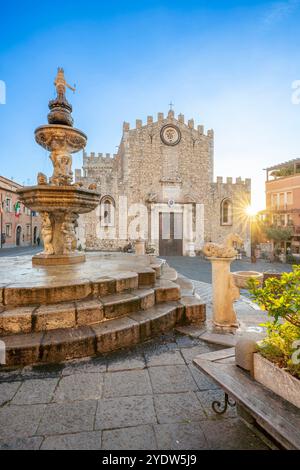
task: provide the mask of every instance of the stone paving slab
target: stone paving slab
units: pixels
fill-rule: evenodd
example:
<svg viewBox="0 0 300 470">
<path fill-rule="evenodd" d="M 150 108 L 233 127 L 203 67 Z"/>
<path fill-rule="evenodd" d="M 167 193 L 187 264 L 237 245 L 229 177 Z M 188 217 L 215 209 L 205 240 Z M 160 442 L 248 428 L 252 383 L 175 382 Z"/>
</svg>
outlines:
<svg viewBox="0 0 300 470">
<path fill-rule="evenodd" d="M 143 425 L 139 426 L 119 429 L 103 431 L 103 449 L 112 450 L 156 450 L 157 446 L 154 431 L 151 425 Z"/>
<path fill-rule="evenodd" d="M 171 350 L 167 349 L 166 351 L 153 351 L 145 354 L 146 359 L 146 363 L 148 367 L 153 366 L 177 365 L 184 365 L 185 363 L 183 358 L 179 350 Z"/>
<path fill-rule="evenodd" d="M 250 450 L 265 450 L 269 448 L 257 437 L 253 433 L 249 433 L 249 430 L 241 420 L 237 419 L 229 419 L 222 421 L 204 421 L 200 424 L 208 441 L 208 445 L 210 449 L 219 449 Z"/>
<path fill-rule="evenodd" d="M 115 371 L 139 369 L 142 369 L 146 367 L 144 354 L 131 351 L 125 352 L 127 351 L 119 351 L 108 356 L 108 361 L 107 370 L 110 372 Z"/>
<path fill-rule="evenodd" d="M 10 404 L 17 405 L 44 404 L 50 402 L 52 398 L 53 393 L 58 383 L 59 378 L 48 378 L 43 380 L 41 379 L 36 379 L 24 381 L 16 394 Z"/>
<path fill-rule="evenodd" d="M 97 399 L 101 398 L 104 378 L 102 373 L 85 373 L 83 374 L 75 374 L 62 377 L 53 395 L 53 402 L 60 402 L 82 400 Z"/>
<path fill-rule="evenodd" d="M 123 397 L 108 399 L 104 399 L 100 401 L 97 411 L 95 425 L 95 429 L 107 429 L 131 426 L 135 426 L 143 424 L 155 423 L 157 422 L 153 402 L 152 396 L 140 396 L 142 397 L 133 396 L 131 397 Z"/>
<path fill-rule="evenodd" d="M 72 434 L 68 434 L 58 435 L 46 437 L 41 446 L 41 450 L 97 450 L 101 449 L 101 432 L 97 431 L 93 431 L 89 432 L 81 432 Z"/>
<path fill-rule="evenodd" d="M 87 401 L 82 401 L 62 403 L 52 403 L 47 406 L 39 425 L 37 432 L 38 435 L 46 435 L 61 434 L 93 430 L 94 420 L 97 404 L 97 400 L 85 400 Z"/>
<path fill-rule="evenodd" d="M 191 391 L 197 391 L 198 389 L 197 385 L 191 373 L 186 365 L 177 365 L 171 366 L 158 366 L 149 368 L 149 372 L 153 390 L 154 394 L 163 393 L 173 393 Z"/>
<path fill-rule="evenodd" d="M 106 355 L 69 361 L 61 364 L 30 366 L 0 370 L 0 449 L 183 449 L 207 449 L 212 448 L 233 449 L 263 449 L 266 445 L 235 417 L 235 409 L 229 409 L 223 416 L 216 416 L 211 409 L 211 402 L 216 399 L 223 399 L 223 394 L 217 386 L 193 366 L 192 359 L 200 353 L 219 350 L 216 345 L 209 344 L 197 338 L 170 331 L 157 338 L 131 348 Z"/>
<path fill-rule="evenodd" d="M 191 392 L 185 392 L 183 393 L 174 393 L 155 395 L 154 398 L 155 407 L 157 415 L 158 423 L 176 423 L 181 422 L 186 423 L 205 419 L 206 416 L 198 399 L 195 393 Z"/>
<path fill-rule="evenodd" d="M 43 437 L 37 436 L 39 437 L 19 438 L 13 438 L 4 440 L 0 440 L 0 450 L 38 450 L 40 447 L 43 441 Z"/>
<path fill-rule="evenodd" d="M 109 398 L 135 395 L 134 396 L 151 394 L 152 390 L 148 372 L 147 370 L 131 370 L 129 371 L 125 371 L 109 372 L 105 375 L 104 392 L 104 397 Z"/>
<path fill-rule="evenodd" d="M 0 406 L 2 406 L 7 402 L 11 401 L 20 387 L 21 386 L 21 382 L 3 382 L 5 383 L 0 383 Z"/>
<path fill-rule="evenodd" d="M 190 364 L 189 367 L 191 373 L 194 379 L 195 380 L 200 391 L 207 390 L 215 389 L 219 389 L 219 386 L 203 373 L 192 364 Z"/>
<path fill-rule="evenodd" d="M 107 359 L 103 357 L 94 357 L 92 358 L 85 358 L 72 360 L 68 361 L 62 365 L 62 375 L 82 374 L 85 373 L 99 373 L 106 372 L 107 368 Z"/>
<path fill-rule="evenodd" d="M 24 405 L 10 405 L 10 404 L 0 409 L 0 421 L 1 439 L 7 438 L 24 437 L 34 436 L 37 432 L 38 425 L 43 415 L 46 405 L 30 405 L 32 406 Z"/>
<path fill-rule="evenodd" d="M 172 450 L 193 450 L 206 449 L 208 445 L 205 435 L 199 423 L 173 423 L 171 424 L 163 424 L 155 425 L 154 427 L 159 449 Z"/>
</svg>

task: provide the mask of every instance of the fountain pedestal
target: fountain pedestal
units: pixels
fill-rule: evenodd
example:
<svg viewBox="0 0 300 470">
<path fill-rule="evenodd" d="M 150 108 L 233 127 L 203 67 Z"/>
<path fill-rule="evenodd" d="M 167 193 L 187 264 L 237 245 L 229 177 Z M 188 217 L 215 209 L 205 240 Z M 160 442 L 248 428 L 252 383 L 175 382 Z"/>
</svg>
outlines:
<svg viewBox="0 0 300 470">
<path fill-rule="evenodd" d="M 230 269 L 231 262 L 236 258 L 233 258 L 210 257 L 209 259 L 212 264 L 212 275 L 213 297 L 213 324 L 218 328 L 227 329 L 236 328 L 239 326 L 234 308 L 232 303 L 240 297 L 240 293 L 234 282 Z"/>
</svg>

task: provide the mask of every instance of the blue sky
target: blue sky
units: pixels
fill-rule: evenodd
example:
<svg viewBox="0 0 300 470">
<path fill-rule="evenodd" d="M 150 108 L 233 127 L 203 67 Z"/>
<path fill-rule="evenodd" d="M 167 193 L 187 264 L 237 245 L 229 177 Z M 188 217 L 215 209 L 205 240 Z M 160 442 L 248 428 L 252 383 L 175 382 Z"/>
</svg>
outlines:
<svg viewBox="0 0 300 470">
<path fill-rule="evenodd" d="M 54 96 L 53 80 L 57 66 L 64 66 L 68 81 L 77 85 L 77 93 L 68 95 L 73 105 L 75 125 L 85 131 L 89 137 L 87 151 L 114 153 L 120 140 L 123 120 L 129 121 L 133 127 L 136 119 L 167 111 L 171 99 L 175 105 L 175 113 L 183 113 L 186 119 L 194 118 L 195 123 L 215 130 L 215 175 L 251 177 L 253 181 L 253 202 L 258 209 L 264 206 L 264 168 L 269 165 L 300 156 L 300 106 L 292 103 L 292 82 L 300 79 L 300 34 L 299 30 L 300 0 L 273 2 L 243 1 L 122 1 L 44 1 L 38 6 L 37 2 L 11 2 L 1 6 L 0 55 L 0 80 L 5 81 L 7 90 L 6 105 L 0 105 L 0 173 L 23 183 L 34 183 L 39 170 L 51 175 L 51 166 L 46 152 L 35 143 L 33 135 L 35 127 L 46 122 L 48 100 Z M 81 154 L 74 156 L 74 168 L 81 166 Z"/>
</svg>

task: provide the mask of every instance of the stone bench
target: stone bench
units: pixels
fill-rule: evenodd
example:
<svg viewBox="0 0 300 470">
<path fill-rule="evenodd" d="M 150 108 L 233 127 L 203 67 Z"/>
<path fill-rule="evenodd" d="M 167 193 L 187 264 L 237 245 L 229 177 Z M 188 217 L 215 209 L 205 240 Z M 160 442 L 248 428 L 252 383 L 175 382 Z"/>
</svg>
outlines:
<svg viewBox="0 0 300 470">
<path fill-rule="evenodd" d="M 300 413 L 298 408 L 294 406 L 254 380 L 249 373 L 235 365 L 235 347 L 222 350 L 197 356 L 193 361 L 195 365 L 217 383 L 225 392 L 225 403 L 213 402 L 213 408 L 215 412 L 221 414 L 225 413 L 228 405 L 233 406 L 237 404 L 240 417 L 249 425 L 253 428 L 261 428 L 265 431 L 282 447 L 289 450 L 293 450 L 300 449 Z"/>
</svg>

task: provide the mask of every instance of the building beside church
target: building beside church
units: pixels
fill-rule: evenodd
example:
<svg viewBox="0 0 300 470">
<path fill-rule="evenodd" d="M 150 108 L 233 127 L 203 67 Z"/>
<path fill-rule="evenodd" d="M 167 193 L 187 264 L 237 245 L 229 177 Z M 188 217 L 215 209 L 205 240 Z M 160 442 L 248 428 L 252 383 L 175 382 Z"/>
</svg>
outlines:
<svg viewBox="0 0 300 470">
<path fill-rule="evenodd" d="M 290 238 L 279 241 L 272 241 L 272 249 L 276 251 L 280 251 L 284 254 L 289 254 L 294 255 L 298 258 L 300 254 L 300 162 L 300 158 L 296 158 L 279 164 L 274 165 L 266 169 L 266 181 L 265 185 L 266 201 L 266 210 L 264 212 L 267 224 L 274 228 L 281 229 L 289 229 L 291 234 Z"/>
<path fill-rule="evenodd" d="M 40 237 L 40 218 L 38 214 L 25 207 L 19 200 L 17 192 L 23 186 L 12 180 L 0 175 L 0 231 L 1 235 L 0 244 L 0 248 L 8 248 L 20 246 L 37 245 L 38 238 Z"/>
<path fill-rule="evenodd" d="M 156 121 L 149 115 L 146 124 L 137 119 L 135 129 L 130 129 L 130 124 L 124 121 L 123 132 L 117 154 L 83 154 L 83 168 L 75 170 L 76 183 L 87 187 L 91 184 L 96 184 L 101 196 L 99 207 L 91 213 L 81 216 L 79 221 L 78 234 L 82 247 L 88 249 L 116 250 L 125 246 L 133 239 L 144 238 L 147 245 L 161 255 L 194 255 L 206 241 L 223 242 L 227 235 L 233 232 L 237 233 L 243 238 L 245 250 L 249 253 L 250 243 L 250 228 L 245 209 L 250 203 L 251 195 L 251 179 L 235 179 L 218 177 L 214 182 L 214 134 L 212 129 L 205 132 L 202 124 L 195 127 L 193 119 L 186 121 L 181 113 L 176 119 L 171 109 L 166 116 L 159 112 Z"/>
</svg>

